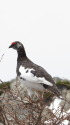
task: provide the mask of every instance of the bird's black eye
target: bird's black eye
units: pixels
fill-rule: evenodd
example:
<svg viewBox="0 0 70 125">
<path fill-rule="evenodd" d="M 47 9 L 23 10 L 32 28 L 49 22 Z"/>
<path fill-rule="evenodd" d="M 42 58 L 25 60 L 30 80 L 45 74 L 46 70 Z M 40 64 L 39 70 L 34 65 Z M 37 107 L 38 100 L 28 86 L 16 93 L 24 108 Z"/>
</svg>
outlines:
<svg viewBox="0 0 70 125">
<path fill-rule="evenodd" d="M 13 42 L 9 47 L 9 48 L 13 48 L 14 46 L 15 44 L 16 46 L 16 42 Z"/>
<path fill-rule="evenodd" d="M 13 48 L 15 44 L 11 44 L 9 47 L 9 48 Z"/>
</svg>

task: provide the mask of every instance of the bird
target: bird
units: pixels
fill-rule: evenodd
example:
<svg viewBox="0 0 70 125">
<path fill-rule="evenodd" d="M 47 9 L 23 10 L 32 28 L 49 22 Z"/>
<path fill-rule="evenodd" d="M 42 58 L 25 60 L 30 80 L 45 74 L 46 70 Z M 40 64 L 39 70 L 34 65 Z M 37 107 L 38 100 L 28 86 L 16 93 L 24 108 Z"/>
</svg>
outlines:
<svg viewBox="0 0 70 125">
<path fill-rule="evenodd" d="M 31 90 L 34 91 L 34 90 L 36 91 L 45 92 L 49 91 L 55 95 L 55 96 L 60 97 L 61 94 L 60 93 L 57 87 L 55 82 L 54 81 L 52 77 L 45 69 L 31 61 L 27 56 L 24 46 L 21 42 L 17 41 L 14 41 L 14 43 L 13 41 L 9 47 L 10 48 L 12 48 L 17 51 L 17 56 L 18 54 L 17 61 L 17 66 L 16 70 L 17 76 L 21 83 L 31 91 Z"/>
</svg>

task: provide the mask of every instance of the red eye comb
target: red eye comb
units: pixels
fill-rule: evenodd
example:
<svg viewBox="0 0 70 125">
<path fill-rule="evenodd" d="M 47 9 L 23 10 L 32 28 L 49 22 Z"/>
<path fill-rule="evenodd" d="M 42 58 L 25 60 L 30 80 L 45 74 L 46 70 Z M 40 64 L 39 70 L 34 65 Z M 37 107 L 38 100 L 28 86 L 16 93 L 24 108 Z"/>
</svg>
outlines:
<svg viewBox="0 0 70 125">
<path fill-rule="evenodd" d="M 10 45 L 12 45 L 16 44 L 16 42 L 14 42 Z"/>
</svg>

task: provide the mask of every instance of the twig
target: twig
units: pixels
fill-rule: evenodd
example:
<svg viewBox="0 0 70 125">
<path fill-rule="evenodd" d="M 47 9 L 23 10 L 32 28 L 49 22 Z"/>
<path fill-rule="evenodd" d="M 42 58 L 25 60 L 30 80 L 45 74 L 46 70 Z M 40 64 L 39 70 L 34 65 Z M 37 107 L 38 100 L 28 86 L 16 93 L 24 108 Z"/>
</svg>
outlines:
<svg viewBox="0 0 70 125">
<path fill-rule="evenodd" d="M 1 62 L 3 58 L 4 54 L 2 54 L 0 61 Z"/>
</svg>

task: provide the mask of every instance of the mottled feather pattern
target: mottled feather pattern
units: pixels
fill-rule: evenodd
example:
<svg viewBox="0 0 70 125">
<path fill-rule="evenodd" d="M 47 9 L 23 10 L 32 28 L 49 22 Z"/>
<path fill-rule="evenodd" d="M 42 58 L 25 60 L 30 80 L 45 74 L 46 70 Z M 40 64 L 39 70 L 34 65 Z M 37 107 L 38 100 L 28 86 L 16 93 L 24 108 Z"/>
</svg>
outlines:
<svg viewBox="0 0 70 125">
<path fill-rule="evenodd" d="M 38 77 L 31 72 L 32 71 L 36 71 L 32 68 L 33 69 L 28 68 L 24 69 L 26 68 L 21 65 L 19 69 L 20 74 L 21 73 L 20 77 L 24 78 L 25 80 L 33 83 L 43 83 L 50 86 L 53 86 L 53 84 L 47 81 L 43 76 L 39 77 Z M 28 73 L 27 71 L 28 69 Z"/>
<path fill-rule="evenodd" d="M 17 75 L 22 84 L 23 84 L 29 88 L 37 89 L 44 92 L 44 89 L 47 89 L 54 93 L 55 95 L 60 96 L 60 94 L 53 79 L 50 74 L 48 74 L 46 70 L 40 66 L 39 66 L 34 63 L 29 59 L 28 58 L 26 54 L 25 49 L 23 45 L 23 44 L 18 41 L 15 41 L 13 45 L 12 44 L 8 47 L 11 48 L 12 48 L 16 50 L 18 54 L 17 63 L 17 70 L 16 68 Z"/>
</svg>

